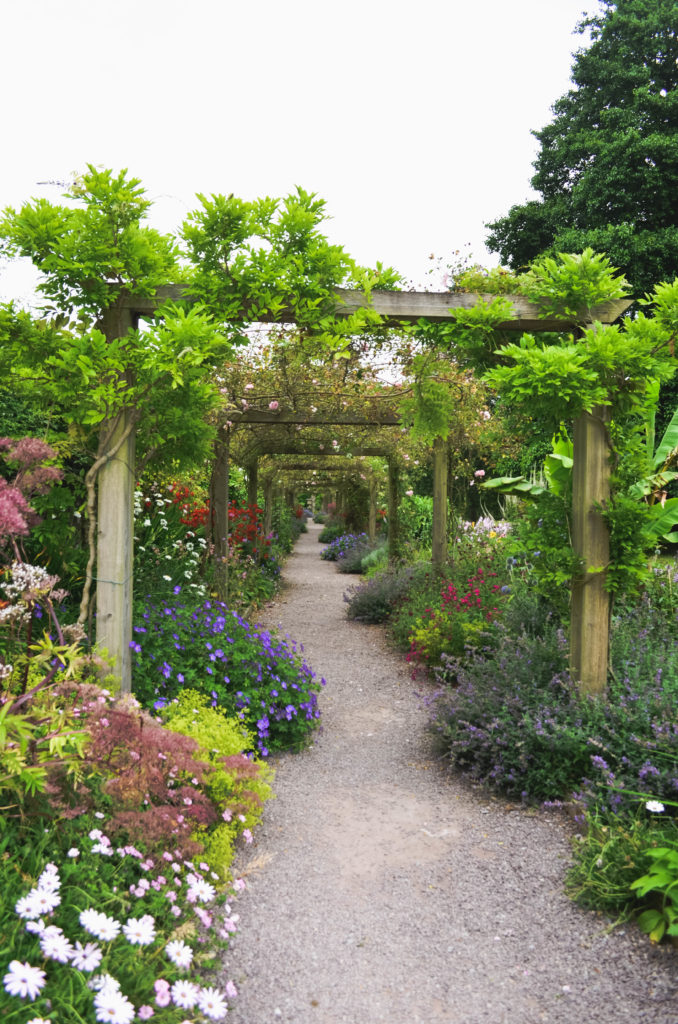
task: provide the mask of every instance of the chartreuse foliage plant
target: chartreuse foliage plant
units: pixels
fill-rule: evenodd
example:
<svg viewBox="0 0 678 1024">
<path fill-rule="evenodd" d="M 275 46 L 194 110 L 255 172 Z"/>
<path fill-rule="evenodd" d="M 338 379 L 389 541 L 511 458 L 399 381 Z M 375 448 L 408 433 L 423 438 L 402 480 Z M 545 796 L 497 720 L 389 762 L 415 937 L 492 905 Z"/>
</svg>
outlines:
<svg viewBox="0 0 678 1024">
<path fill-rule="evenodd" d="M 242 753 L 254 747 L 254 736 L 246 728 L 240 718 L 226 716 L 220 708 L 211 706 L 211 698 L 194 690 L 187 689 L 180 692 L 160 713 L 165 728 L 189 737 L 199 745 L 201 756 L 209 765 L 206 775 L 206 788 L 215 803 L 229 809 L 221 814 L 223 819 L 200 839 L 203 843 L 203 856 L 222 877 L 227 876 L 237 838 L 260 823 L 265 801 L 273 796 L 271 785 L 273 773 L 266 763 Z"/>
<path fill-rule="evenodd" d="M 256 748 L 264 757 L 271 751 L 300 747 L 306 743 L 320 716 L 316 696 L 324 681 L 317 678 L 294 641 L 248 622 L 221 602 L 209 600 L 194 602 L 177 594 L 172 602 L 136 606 L 133 647 L 133 691 L 144 707 L 163 708 L 187 686 L 207 696 L 212 705 L 240 718 L 255 736 Z"/>
</svg>

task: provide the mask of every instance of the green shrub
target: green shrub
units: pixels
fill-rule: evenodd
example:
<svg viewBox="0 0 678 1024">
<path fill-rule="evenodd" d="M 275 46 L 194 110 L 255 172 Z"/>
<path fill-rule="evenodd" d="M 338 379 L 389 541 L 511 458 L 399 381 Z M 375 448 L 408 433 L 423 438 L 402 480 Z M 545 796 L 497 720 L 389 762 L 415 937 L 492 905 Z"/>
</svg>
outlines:
<svg viewBox="0 0 678 1024">
<path fill-rule="evenodd" d="M 573 861 L 567 875 L 566 886 L 569 895 L 577 902 L 586 907 L 602 911 L 616 917 L 625 918 L 647 906 L 648 901 L 635 894 L 633 887 L 637 879 L 652 869 L 652 858 L 648 850 L 678 843 L 678 827 L 673 819 L 659 820 L 641 806 L 635 815 L 616 816 L 602 815 L 595 810 L 586 813 L 584 831 L 573 840 Z"/>
<path fill-rule="evenodd" d="M 160 714 L 166 728 L 189 737 L 199 745 L 198 756 L 210 766 L 205 775 L 204 788 L 215 803 L 221 807 L 228 808 L 228 818 L 203 834 L 198 832 L 196 836 L 204 845 L 203 857 L 221 877 L 228 877 L 235 842 L 246 829 L 251 829 L 260 823 L 265 801 L 273 796 L 271 785 L 273 774 L 268 765 L 242 753 L 253 748 L 253 738 L 239 718 L 229 718 L 219 708 L 211 707 L 208 699 L 205 695 L 189 689 L 181 692 Z"/>
<path fill-rule="evenodd" d="M 331 521 L 326 523 L 323 529 L 318 536 L 318 541 L 321 543 L 329 544 L 346 533 L 346 525 L 342 522 Z"/>
</svg>

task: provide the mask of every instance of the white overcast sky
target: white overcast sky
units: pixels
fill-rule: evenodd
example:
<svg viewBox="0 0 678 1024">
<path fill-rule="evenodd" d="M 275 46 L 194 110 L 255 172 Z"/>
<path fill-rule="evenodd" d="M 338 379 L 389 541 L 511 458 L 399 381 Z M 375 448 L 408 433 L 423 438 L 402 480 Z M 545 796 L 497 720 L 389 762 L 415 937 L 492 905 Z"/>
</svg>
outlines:
<svg viewBox="0 0 678 1024">
<path fill-rule="evenodd" d="M 497 263 L 484 249 L 485 224 L 527 199 L 537 141 L 529 133 L 551 120 L 550 105 L 568 88 L 573 53 L 584 41 L 572 31 L 584 11 L 597 11 L 598 0 L 349 0 L 339 4 L 303 0 L 0 0 L 3 47 L 0 74 L 4 154 L 0 168 L 0 208 L 40 196 L 59 201 L 62 188 L 38 183 L 68 179 L 88 163 L 129 171 L 141 180 L 155 203 L 150 221 L 161 230 L 175 230 L 195 203 L 196 192 L 234 194 L 246 199 L 287 194 L 297 183 L 327 200 L 327 236 L 366 266 L 380 260 L 430 289 L 438 283 L 426 275 L 430 253 L 444 257 L 461 248 L 483 264 Z M 21 298 L 20 274 L 0 265 L 0 296 Z"/>
</svg>

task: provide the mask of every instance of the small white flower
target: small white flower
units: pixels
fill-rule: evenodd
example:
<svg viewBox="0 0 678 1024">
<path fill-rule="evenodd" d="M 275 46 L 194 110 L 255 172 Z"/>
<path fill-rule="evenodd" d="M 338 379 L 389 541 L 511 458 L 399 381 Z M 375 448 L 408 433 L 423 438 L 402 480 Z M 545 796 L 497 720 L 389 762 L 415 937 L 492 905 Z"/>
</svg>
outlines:
<svg viewBox="0 0 678 1024">
<path fill-rule="evenodd" d="M 83 971 L 90 971 L 94 970 L 100 965 L 103 955 L 101 949 L 94 943 L 87 943 L 83 946 L 78 940 L 75 944 L 71 958 L 72 966 L 78 970 Z"/>
<path fill-rule="evenodd" d="M 80 852 L 78 848 L 72 847 L 67 852 L 67 856 L 70 858 L 75 858 L 79 856 Z"/>
<path fill-rule="evenodd" d="M 119 922 L 91 908 L 81 912 L 79 919 L 82 926 L 86 930 L 102 941 L 110 941 L 118 936 L 120 932 L 121 926 Z"/>
<path fill-rule="evenodd" d="M 155 923 L 153 917 L 149 915 L 145 915 L 138 919 L 130 918 L 123 927 L 123 932 L 128 941 L 132 944 L 147 945 L 153 942 L 155 938 Z"/>
<path fill-rule="evenodd" d="M 202 902 L 206 903 L 214 899 L 215 893 L 215 887 L 203 879 L 197 879 L 192 884 L 186 897 L 190 899 L 193 896 Z"/>
<path fill-rule="evenodd" d="M 22 963 L 17 960 L 12 960 L 9 965 L 9 970 L 4 976 L 4 988 L 9 994 L 23 998 L 28 997 L 31 1001 L 35 999 L 45 984 L 45 972 L 38 968 L 32 967 L 28 962 Z"/>
<path fill-rule="evenodd" d="M 114 991 L 120 991 L 120 983 L 112 975 L 105 973 L 103 974 L 94 976 L 88 981 L 88 986 L 91 990 L 99 992 L 108 989 Z"/>
<path fill-rule="evenodd" d="M 663 813 L 665 809 L 664 804 L 659 801 L 650 800 L 645 803 L 646 809 L 652 813 Z"/>
<path fill-rule="evenodd" d="M 45 957 L 52 959 L 60 963 L 68 963 L 74 951 L 72 946 L 60 927 L 52 925 L 45 928 L 40 936 L 40 943 L 41 949 Z"/>
<path fill-rule="evenodd" d="M 200 990 L 198 1002 L 198 1006 L 203 1014 L 213 1020 L 218 1020 L 223 1018 L 227 1012 L 227 1004 L 221 992 L 214 988 L 204 988 Z"/>
<path fill-rule="evenodd" d="M 104 988 L 97 995 L 94 1000 L 96 1020 L 110 1024 L 131 1024 L 136 1012 L 134 1006 L 122 992 Z"/>
<path fill-rule="evenodd" d="M 198 986 L 188 981 L 180 980 L 171 985 L 171 996 L 174 1004 L 182 1008 L 186 1008 L 190 1009 L 196 1005 L 200 994 L 200 990 Z"/>
<path fill-rule="evenodd" d="M 182 940 L 175 940 L 168 943 L 165 949 L 166 954 L 171 961 L 178 967 L 186 969 L 189 967 L 193 957 L 193 950 Z"/>
</svg>

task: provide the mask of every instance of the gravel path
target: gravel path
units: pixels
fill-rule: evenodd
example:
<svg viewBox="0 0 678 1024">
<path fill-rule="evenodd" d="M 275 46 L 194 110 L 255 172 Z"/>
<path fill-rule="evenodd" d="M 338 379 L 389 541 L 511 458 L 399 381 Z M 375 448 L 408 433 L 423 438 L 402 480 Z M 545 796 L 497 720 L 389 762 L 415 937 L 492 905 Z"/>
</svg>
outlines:
<svg viewBox="0 0 678 1024">
<path fill-rule="evenodd" d="M 574 907 L 563 894 L 563 878 L 569 858 L 568 824 L 555 814 L 518 809 L 449 775 L 430 755 L 425 715 L 403 659 L 388 649 L 382 629 L 346 621 L 342 596 L 352 580 L 319 558 L 318 527 L 309 523 L 285 569 L 286 588 L 261 619 L 303 642 L 309 663 L 328 681 L 321 697 L 323 730 L 309 751 L 276 759 L 276 800 L 268 803 L 263 824 L 241 862 L 249 885 L 238 901 L 241 931 L 227 953 L 226 971 L 241 991 L 228 1018 L 235 1024 L 492 1024 L 678 1024 L 678 961 L 672 948 L 653 948 L 633 929 L 605 934 L 605 920 Z"/>
</svg>

